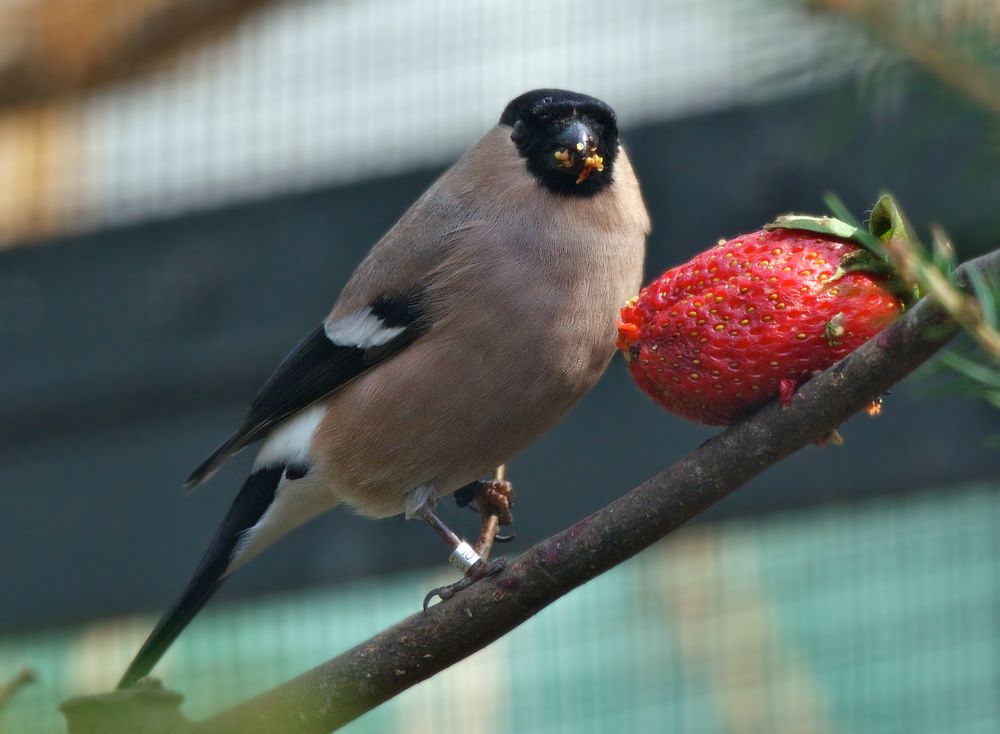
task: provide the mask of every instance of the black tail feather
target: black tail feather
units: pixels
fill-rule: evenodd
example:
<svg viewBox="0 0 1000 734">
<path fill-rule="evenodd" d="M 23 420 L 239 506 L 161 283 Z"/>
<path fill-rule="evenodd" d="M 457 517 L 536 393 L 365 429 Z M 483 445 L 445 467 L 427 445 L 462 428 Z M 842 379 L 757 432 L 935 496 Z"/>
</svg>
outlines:
<svg viewBox="0 0 1000 734">
<path fill-rule="evenodd" d="M 231 506 L 189 585 L 181 597 L 159 622 L 141 648 L 118 684 L 118 689 L 130 687 L 149 673 L 178 636 L 207 602 L 223 582 L 242 534 L 255 525 L 271 503 L 285 467 L 277 466 L 257 471 L 248 478 Z"/>
<path fill-rule="evenodd" d="M 138 680 L 148 675 L 153 668 L 183 630 L 211 597 L 222 582 L 222 578 L 201 577 L 197 574 L 182 597 L 166 615 L 158 623 L 131 663 L 118 684 L 117 689 L 132 687 Z"/>
</svg>

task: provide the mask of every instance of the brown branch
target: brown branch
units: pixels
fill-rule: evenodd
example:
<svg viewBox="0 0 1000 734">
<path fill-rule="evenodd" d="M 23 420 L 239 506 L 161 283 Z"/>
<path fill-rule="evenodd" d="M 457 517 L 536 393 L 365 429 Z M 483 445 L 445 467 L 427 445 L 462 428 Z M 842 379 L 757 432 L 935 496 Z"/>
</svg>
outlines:
<svg viewBox="0 0 1000 734">
<path fill-rule="evenodd" d="M 270 691 L 190 727 L 196 734 L 253 734 L 278 731 L 300 734 L 326 734 L 493 642 L 571 590 L 592 579 L 653 544 L 778 461 L 825 436 L 913 371 L 954 335 L 960 328 L 937 303 L 925 299 L 868 343 L 801 387 L 786 410 L 777 401 L 713 438 L 669 468 L 606 507 L 556 535 L 538 543 L 515 560 L 504 573 L 484 580 L 452 599 L 406 619 L 339 656 Z M 958 282 L 966 286 L 969 268 L 994 276 L 1000 275 L 999 250 L 964 265 L 956 271 Z M 93 730 L 74 726 L 74 711 L 92 711 L 117 694 L 73 701 L 65 706 L 73 734 L 87 734 Z M 115 734 L 120 730 L 104 727 L 101 734 Z"/>
<path fill-rule="evenodd" d="M 494 641 L 566 593 L 648 547 L 773 464 L 831 432 L 926 360 L 959 329 L 939 306 L 926 300 L 846 359 L 808 382 L 797 392 L 788 410 L 774 402 L 756 415 L 724 431 L 663 472 L 596 513 L 526 551 L 499 577 L 486 579 L 451 601 L 409 618 L 334 659 L 273 690 L 202 723 L 197 730 L 206 733 L 287 731 L 291 721 L 297 732 L 327 733 Z M 1000 274 L 1000 251 L 960 267 L 959 276 L 969 267 Z"/>
<path fill-rule="evenodd" d="M 140 73 L 192 43 L 205 40 L 226 30 L 255 10 L 272 0 L 131 0 L 125 3 L 102 0 L 37 0 L 0 10 L 0 109 L 18 107 L 68 97 L 101 85 Z"/>
</svg>

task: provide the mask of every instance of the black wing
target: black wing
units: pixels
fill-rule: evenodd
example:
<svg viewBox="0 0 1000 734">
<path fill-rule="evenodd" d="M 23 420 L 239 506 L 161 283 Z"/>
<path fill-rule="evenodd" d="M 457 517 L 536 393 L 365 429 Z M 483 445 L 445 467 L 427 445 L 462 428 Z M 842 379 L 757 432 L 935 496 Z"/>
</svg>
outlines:
<svg viewBox="0 0 1000 734">
<path fill-rule="evenodd" d="M 192 473 L 184 485 L 189 492 L 200 485 L 233 454 L 262 437 L 278 423 L 335 391 L 373 366 L 389 358 L 410 344 L 426 331 L 427 325 L 422 317 L 419 295 L 407 298 L 380 297 L 370 307 L 370 318 L 377 319 L 377 329 L 399 331 L 382 344 L 359 343 L 339 343 L 331 340 L 323 323 L 296 346 L 282 362 L 255 399 L 242 426 Z"/>
</svg>

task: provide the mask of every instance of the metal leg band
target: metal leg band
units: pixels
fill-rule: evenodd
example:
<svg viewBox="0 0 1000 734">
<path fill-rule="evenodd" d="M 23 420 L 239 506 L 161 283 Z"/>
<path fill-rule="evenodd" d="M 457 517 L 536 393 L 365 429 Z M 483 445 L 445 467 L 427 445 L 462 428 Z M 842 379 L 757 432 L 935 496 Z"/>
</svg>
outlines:
<svg viewBox="0 0 1000 734">
<path fill-rule="evenodd" d="M 462 540 L 452 553 L 449 558 L 451 564 L 464 573 L 481 560 L 480 556 L 470 544 Z"/>
</svg>

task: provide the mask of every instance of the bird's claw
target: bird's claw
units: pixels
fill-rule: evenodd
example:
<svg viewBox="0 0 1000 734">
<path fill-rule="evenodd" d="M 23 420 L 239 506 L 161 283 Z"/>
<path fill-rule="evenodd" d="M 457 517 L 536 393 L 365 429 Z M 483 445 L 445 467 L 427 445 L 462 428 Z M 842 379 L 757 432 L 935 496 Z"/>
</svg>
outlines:
<svg viewBox="0 0 1000 734">
<path fill-rule="evenodd" d="M 471 586 L 479 580 L 499 573 L 505 569 L 508 562 L 503 558 L 497 558 L 487 562 L 481 561 L 475 565 L 458 581 L 448 585 L 437 587 L 428 592 L 423 601 L 423 610 L 426 611 L 435 596 L 440 598 L 442 602 L 447 601 L 461 591 Z"/>
</svg>

